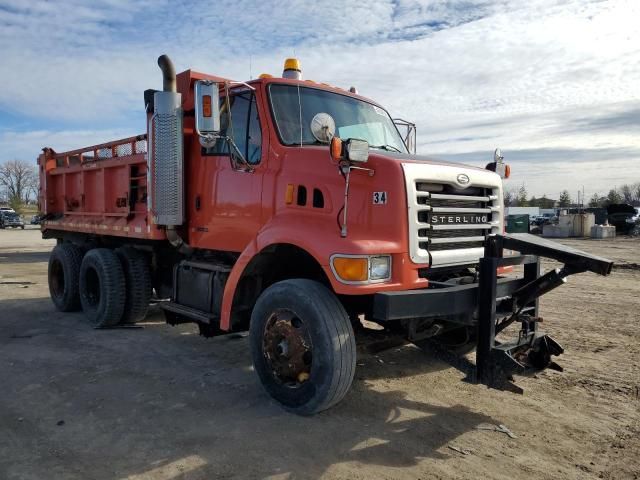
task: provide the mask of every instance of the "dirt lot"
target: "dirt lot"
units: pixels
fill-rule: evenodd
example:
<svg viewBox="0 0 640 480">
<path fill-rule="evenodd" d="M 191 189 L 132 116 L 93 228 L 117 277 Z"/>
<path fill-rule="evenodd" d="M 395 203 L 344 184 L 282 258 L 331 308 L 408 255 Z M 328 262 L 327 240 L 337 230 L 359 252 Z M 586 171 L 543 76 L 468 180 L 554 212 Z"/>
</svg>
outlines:
<svg viewBox="0 0 640 480">
<path fill-rule="evenodd" d="M 80 314 L 56 313 L 47 295 L 46 262 L 53 242 L 40 240 L 38 230 L 20 231 L 0 231 L 0 479 L 75 479 L 350 478 L 427 478 L 450 479 L 485 478 L 607 479 L 640 478 L 640 241 L 624 239 L 613 241 L 572 240 L 565 243 L 621 262 L 608 279 L 588 273 L 571 278 L 568 284 L 542 299 L 544 326 L 567 350 L 559 360 L 566 372 L 548 372 L 517 382 L 526 389 L 523 397 L 462 382 L 463 374 L 409 345 L 371 355 L 361 353 L 352 390 L 339 406 L 309 419 L 286 414 L 264 393 L 252 371 L 246 338 L 238 334 L 206 340 L 191 326 L 171 327 L 162 323 L 162 316 L 155 310 L 140 329 L 92 330 Z M 505 425 L 518 437 L 476 428 L 482 424 Z"/>
</svg>

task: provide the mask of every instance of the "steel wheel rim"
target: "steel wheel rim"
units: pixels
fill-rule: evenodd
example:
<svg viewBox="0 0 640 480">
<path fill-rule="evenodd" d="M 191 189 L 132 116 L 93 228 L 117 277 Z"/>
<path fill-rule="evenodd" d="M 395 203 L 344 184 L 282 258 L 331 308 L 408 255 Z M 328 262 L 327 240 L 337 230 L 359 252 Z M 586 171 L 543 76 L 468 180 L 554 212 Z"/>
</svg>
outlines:
<svg viewBox="0 0 640 480">
<path fill-rule="evenodd" d="M 270 373 L 277 383 L 289 388 L 300 388 L 310 379 L 313 360 L 313 347 L 309 331 L 304 321 L 292 311 L 287 309 L 280 309 L 273 312 L 269 317 L 265 325 L 263 336 L 263 354 Z"/>
</svg>

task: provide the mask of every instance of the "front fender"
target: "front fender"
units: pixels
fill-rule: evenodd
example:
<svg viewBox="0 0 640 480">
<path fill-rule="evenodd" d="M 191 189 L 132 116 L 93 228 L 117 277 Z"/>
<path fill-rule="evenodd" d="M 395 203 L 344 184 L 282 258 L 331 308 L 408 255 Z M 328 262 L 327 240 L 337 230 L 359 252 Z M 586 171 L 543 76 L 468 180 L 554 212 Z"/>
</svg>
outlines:
<svg viewBox="0 0 640 480">
<path fill-rule="evenodd" d="M 338 294 L 365 294 L 383 290 L 399 290 L 407 280 L 401 273 L 403 264 L 408 261 L 407 252 L 400 244 L 392 241 L 363 239 L 350 236 L 342 238 L 336 225 L 328 225 L 327 215 L 313 215 L 306 212 L 302 214 L 286 214 L 275 218 L 260 231 L 254 241 L 250 242 L 240 256 L 230 272 L 224 291 L 221 311 L 220 328 L 226 331 L 230 330 L 231 314 L 235 290 L 247 266 L 255 256 L 270 246 L 280 244 L 288 244 L 293 245 L 305 251 L 314 258 L 324 271 L 331 284 L 333 291 Z M 394 254 L 394 262 L 399 263 L 395 281 L 386 284 L 356 285 L 346 285 L 336 279 L 329 265 L 330 257 L 336 253 L 370 255 L 384 253 Z"/>
</svg>

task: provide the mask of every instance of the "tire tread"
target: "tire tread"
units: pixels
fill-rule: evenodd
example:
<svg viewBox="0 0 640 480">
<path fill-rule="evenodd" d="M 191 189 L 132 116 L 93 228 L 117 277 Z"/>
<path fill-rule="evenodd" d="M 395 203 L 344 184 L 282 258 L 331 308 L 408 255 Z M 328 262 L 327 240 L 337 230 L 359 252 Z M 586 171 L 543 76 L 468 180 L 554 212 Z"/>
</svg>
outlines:
<svg viewBox="0 0 640 480">
<path fill-rule="evenodd" d="M 307 279 L 292 279 L 282 281 L 272 285 L 263 292 L 256 305 L 264 298 L 279 291 L 285 292 L 289 295 L 300 295 L 309 305 L 313 305 L 329 337 L 334 363 L 328 388 L 322 396 L 299 407 L 290 407 L 284 404 L 285 408 L 295 413 L 306 415 L 314 414 L 327 409 L 338 403 L 348 392 L 354 377 L 356 362 L 356 348 L 354 335 L 350 320 L 344 308 L 335 295 L 321 283 Z M 259 319 L 252 318 L 252 335 L 258 335 L 253 323 Z"/>
<path fill-rule="evenodd" d="M 54 304 L 59 311 L 66 312 L 71 312 L 80 310 L 81 306 L 79 290 L 79 284 L 80 270 L 84 252 L 81 248 L 76 245 L 69 243 L 62 243 L 55 246 L 49 258 L 49 267 L 48 278 L 51 297 Z M 62 263 L 63 273 L 65 276 L 65 292 L 62 299 L 55 299 L 51 286 L 51 278 L 50 278 L 52 263 L 57 259 Z"/>
<path fill-rule="evenodd" d="M 123 313 L 126 293 L 124 273 L 118 257 L 113 250 L 105 248 L 97 248 L 89 251 L 85 256 L 82 263 L 80 282 L 80 297 L 84 312 L 91 322 L 96 328 L 111 327 L 119 323 Z M 90 267 L 95 268 L 100 278 L 100 296 L 101 300 L 97 308 L 90 307 L 86 301 L 86 297 L 83 293 L 83 271 Z"/>
<path fill-rule="evenodd" d="M 147 313 L 152 293 L 152 289 L 150 271 L 146 257 L 143 253 L 133 248 L 127 247 L 116 249 L 116 253 L 121 263 L 125 278 L 126 294 L 124 308 L 120 323 L 125 324 L 132 324 L 144 319 Z"/>
</svg>

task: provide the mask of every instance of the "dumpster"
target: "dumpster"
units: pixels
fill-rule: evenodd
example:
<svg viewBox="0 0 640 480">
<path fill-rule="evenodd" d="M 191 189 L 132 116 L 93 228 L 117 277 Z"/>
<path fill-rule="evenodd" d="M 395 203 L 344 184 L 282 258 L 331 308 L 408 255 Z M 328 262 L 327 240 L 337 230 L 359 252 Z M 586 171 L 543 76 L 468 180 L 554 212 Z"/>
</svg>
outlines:
<svg viewBox="0 0 640 480">
<path fill-rule="evenodd" d="M 529 214 L 514 214 L 506 216 L 506 229 L 507 233 L 529 233 L 529 229 L 530 225 L 529 220 Z"/>
</svg>

